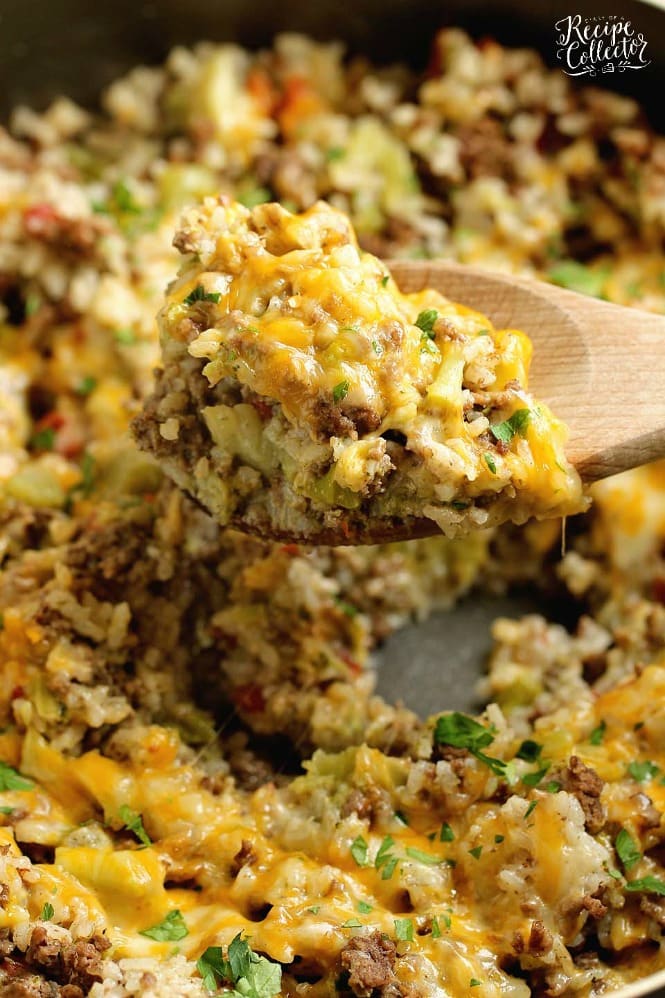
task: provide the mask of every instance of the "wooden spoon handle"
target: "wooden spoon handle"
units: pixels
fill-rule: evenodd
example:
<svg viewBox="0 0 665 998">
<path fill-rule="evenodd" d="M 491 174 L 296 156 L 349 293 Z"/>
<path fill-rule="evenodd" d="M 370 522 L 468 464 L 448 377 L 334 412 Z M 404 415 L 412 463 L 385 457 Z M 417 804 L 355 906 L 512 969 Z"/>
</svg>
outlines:
<svg viewBox="0 0 665 998">
<path fill-rule="evenodd" d="M 392 274 L 402 291 L 414 291 L 431 286 L 455 302 L 459 302 L 486 314 L 497 328 L 519 328 L 528 334 L 534 345 L 530 384 L 535 396 L 544 399 L 571 430 L 566 453 L 585 481 L 591 482 L 665 456 L 665 317 L 636 309 L 622 307 L 538 281 L 484 271 L 443 261 L 387 261 Z"/>
</svg>

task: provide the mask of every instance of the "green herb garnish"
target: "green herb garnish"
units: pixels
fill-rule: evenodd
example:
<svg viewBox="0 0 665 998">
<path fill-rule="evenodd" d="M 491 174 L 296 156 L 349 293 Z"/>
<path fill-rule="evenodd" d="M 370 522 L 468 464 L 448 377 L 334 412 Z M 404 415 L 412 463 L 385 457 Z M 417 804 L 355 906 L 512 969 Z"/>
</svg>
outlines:
<svg viewBox="0 0 665 998">
<path fill-rule="evenodd" d="M 160 942 L 169 941 L 177 941 L 184 938 L 188 935 L 188 929 L 181 912 L 176 908 L 168 913 L 166 917 L 160 922 L 150 928 L 140 931 L 140 934 L 146 937 Z"/>
<path fill-rule="evenodd" d="M 183 304 L 191 305 L 197 302 L 209 302 L 218 303 L 221 299 L 221 293 L 215 292 L 206 292 L 202 285 L 198 284 L 183 300 Z"/>
<path fill-rule="evenodd" d="M 342 927 L 347 928 L 359 928 L 363 926 L 361 922 L 357 917 L 353 917 L 342 923 Z"/>
<path fill-rule="evenodd" d="M 208 947 L 197 962 L 197 967 L 207 989 L 212 992 L 217 992 L 218 985 L 230 983 L 234 985 L 231 995 L 235 998 L 272 998 L 281 991 L 281 969 L 280 965 L 254 953 L 240 932 L 228 946 L 228 958 L 224 958 L 222 947 Z"/>
<path fill-rule="evenodd" d="M 434 326 L 438 318 L 438 312 L 434 309 L 429 309 L 420 312 L 415 321 L 415 325 L 419 328 L 426 337 L 430 339 L 434 339 Z"/>
<path fill-rule="evenodd" d="M 123 822 L 124 826 L 136 836 L 145 847 L 152 845 L 151 840 L 144 828 L 141 814 L 133 810 L 127 805 L 122 805 L 119 809 L 119 816 Z"/>
<path fill-rule="evenodd" d="M 50 902 L 46 902 L 43 906 L 40 916 L 40 921 L 49 921 L 53 918 L 54 914 L 54 907 Z"/>
<path fill-rule="evenodd" d="M 131 346 L 136 344 L 137 338 L 134 330 L 128 327 L 116 329 L 114 332 L 114 338 L 117 343 L 124 346 Z"/>
<path fill-rule="evenodd" d="M 637 845 L 630 834 L 626 829 L 621 829 L 615 841 L 615 849 L 625 869 L 629 870 L 640 861 L 642 855 Z"/>
<path fill-rule="evenodd" d="M 33 789 L 34 785 L 30 780 L 24 777 L 15 769 L 3 761 L 0 761 L 0 791 L 21 791 Z"/>
<path fill-rule="evenodd" d="M 237 194 L 236 199 L 247 208 L 250 209 L 259 205 L 271 201 L 272 197 L 271 191 L 265 187 L 257 186 Z"/>
<path fill-rule="evenodd" d="M 405 851 L 407 856 L 425 865 L 439 865 L 443 862 L 443 858 L 432 855 L 414 847 L 406 847 Z"/>
<path fill-rule="evenodd" d="M 408 918 L 399 918 L 394 920 L 396 939 L 403 941 L 412 941 L 414 937 L 414 929 L 412 919 Z"/>
<path fill-rule="evenodd" d="M 653 876 L 647 876 L 645 877 L 631 881 L 626 884 L 626 891 L 637 892 L 654 893 L 665 897 L 665 881 Z"/>
<path fill-rule="evenodd" d="M 597 746 L 603 742 L 607 726 L 605 720 L 601 719 L 600 723 L 594 728 L 589 737 L 590 744 Z"/>
<path fill-rule="evenodd" d="M 332 392 L 333 402 L 338 403 L 341 401 L 347 396 L 350 387 L 349 380 L 343 380 L 334 387 Z"/>
<path fill-rule="evenodd" d="M 658 766 L 650 760 L 643 761 L 633 761 L 628 766 L 628 772 L 632 778 L 638 782 L 643 782 L 651 779 L 657 775 L 660 771 Z"/>
<path fill-rule="evenodd" d="M 350 847 L 350 852 L 352 857 L 358 866 L 367 866 L 368 849 L 368 845 L 365 839 L 359 835 L 352 843 Z"/>
<path fill-rule="evenodd" d="M 538 803 L 539 802 L 536 800 L 531 801 L 524 814 L 523 820 L 527 820 L 531 815 L 534 811 Z"/>
<path fill-rule="evenodd" d="M 29 444 L 32 449 L 40 451 L 52 451 L 55 444 L 55 430 L 51 427 L 47 427 L 37 431 L 31 436 Z"/>
<path fill-rule="evenodd" d="M 75 388 L 76 393 L 81 396 L 87 396 L 94 390 L 97 385 L 97 379 L 89 375 L 83 377 Z"/>
<path fill-rule="evenodd" d="M 477 759 L 487 765 L 495 775 L 505 776 L 507 764 L 503 761 L 488 756 L 480 750 L 489 745 L 494 739 L 494 732 L 467 715 L 457 712 L 440 716 L 437 720 L 434 733 L 435 742 L 468 749 Z"/>
<path fill-rule="evenodd" d="M 373 906 L 367 902 L 360 900 L 357 904 L 357 909 L 359 913 L 366 914 L 373 912 Z"/>
<path fill-rule="evenodd" d="M 478 860 L 482 854 L 483 848 L 484 846 L 480 845 L 468 850 L 469 854 Z"/>
<path fill-rule="evenodd" d="M 608 269 L 593 270 L 583 264 L 573 260 L 563 260 L 550 269 L 547 275 L 549 280 L 558 285 L 580 293 L 603 298 L 603 291 L 608 275 Z"/>
<path fill-rule="evenodd" d="M 525 774 L 521 777 L 523 784 L 529 787 L 536 787 L 542 780 L 548 771 L 551 765 L 548 761 L 543 767 L 536 771 L 531 773 Z"/>
<path fill-rule="evenodd" d="M 495 475 L 497 471 L 495 461 L 490 453 L 486 452 L 484 455 L 484 459 L 487 466 L 490 471 Z"/>
<path fill-rule="evenodd" d="M 530 738 L 522 742 L 516 754 L 516 758 L 532 763 L 538 760 L 542 752 L 543 746 Z"/>
<path fill-rule="evenodd" d="M 453 830 L 449 823 L 443 821 L 439 834 L 439 840 L 443 842 L 450 842 L 454 841 L 455 837 Z"/>
<path fill-rule="evenodd" d="M 523 408 L 516 411 L 506 420 L 489 428 L 495 439 L 507 444 L 517 435 L 524 437 L 531 417 L 531 412 L 528 408 Z"/>
<path fill-rule="evenodd" d="M 432 938 L 440 938 L 442 934 L 441 931 L 438 919 L 435 915 L 431 919 L 431 934 Z"/>
</svg>

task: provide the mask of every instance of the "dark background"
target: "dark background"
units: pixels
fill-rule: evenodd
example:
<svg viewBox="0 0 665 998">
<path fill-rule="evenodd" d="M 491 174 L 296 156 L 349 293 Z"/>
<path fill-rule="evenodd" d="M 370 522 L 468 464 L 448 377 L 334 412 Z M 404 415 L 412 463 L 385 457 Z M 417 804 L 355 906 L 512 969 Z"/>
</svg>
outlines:
<svg viewBox="0 0 665 998">
<path fill-rule="evenodd" d="M 406 60 L 416 67 L 424 67 L 433 31 L 444 24 L 458 24 L 477 36 L 490 35 L 509 45 L 526 44 L 538 48 L 549 63 L 556 65 L 554 23 L 568 14 L 621 14 L 646 36 L 651 66 L 639 71 L 629 71 L 596 80 L 633 94 L 646 104 L 653 121 L 665 127 L 665 11 L 635 0 L 521 0 L 447 0 L 288 0 L 118 0 L 95 3 L 90 0 L 0 0 L 0 115 L 5 115 L 19 101 L 40 107 L 61 92 L 87 104 L 93 103 L 102 86 L 138 62 L 158 63 L 173 45 L 191 43 L 203 39 L 236 41 L 250 47 L 268 45 L 275 31 L 298 30 L 320 39 L 344 38 L 350 50 L 365 53 L 375 61 Z"/>
</svg>

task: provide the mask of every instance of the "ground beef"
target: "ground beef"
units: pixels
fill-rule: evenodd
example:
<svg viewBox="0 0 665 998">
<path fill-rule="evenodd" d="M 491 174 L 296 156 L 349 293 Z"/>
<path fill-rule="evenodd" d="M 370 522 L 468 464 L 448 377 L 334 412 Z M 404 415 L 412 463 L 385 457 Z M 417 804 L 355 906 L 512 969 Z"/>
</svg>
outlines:
<svg viewBox="0 0 665 998">
<path fill-rule="evenodd" d="M 513 938 L 513 949 L 516 954 L 521 955 L 525 953 L 534 956 L 543 956 L 551 950 L 553 945 L 553 940 L 551 932 L 547 929 L 541 920 L 534 920 L 531 925 L 528 939 L 525 940 L 524 935 L 520 932 L 516 932 Z"/>
<path fill-rule="evenodd" d="M 358 817 L 369 819 L 371 825 L 392 819 L 393 809 L 388 792 L 377 786 L 371 785 L 363 789 L 355 788 L 350 792 L 341 809 L 341 816 L 346 817 L 355 813 Z"/>
<path fill-rule="evenodd" d="M 576 756 L 571 756 L 568 767 L 559 773 L 558 777 L 563 789 L 573 794 L 578 800 L 582 807 L 585 817 L 585 827 L 590 834 L 597 834 L 603 828 L 606 818 L 605 810 L 600 799 L 601 793 L 604 785 L 603 781 L 593 769 L 587 766 Z"/>
<path fill-rule="evenodd" d="M 472 179 L 484 176 L 503 176 L 510 180 L 513 176 L 514 147 L 506 137 L 501 122 L 489 117 L 460 126 L 457 134 L 460 148 L 460 161 L 468 176 Z"/>
<path fill-rule="evenodd" d="M 232 861 L 231 868 L 231 875 L 236 878 L 244 866 L 254 864 L 258 857 L 251 841 L 243 838 L 240 850 L 235 855 Z"/>
<path fill-rule="evenodd" d="M 64 943 L 60 940 L 50 938 L 47 927 L 39 925 L 33 929 L 28 949 L 25 956 L 25 965 L 40 972 L 47 978 L 63 985 L 70 985 L 80 989 L 86 995 L 94 983 L 103 979 L 102 960 L 101 954 L 111 945 L 103 935 L 96 934 L 88 940 L 81 940 L 71 943 Z"/>
<path fill-rule="evenodd" d="M 344 408 L 333 402 L 329 398 L 319 396 L 311 406 L 309 412 L 315 433 L 320 440 L 327 441 L 333 436 L 343 438 L 357 435 L 362 435 L 375 430 L 381 425 L 382 418 L 378 412 L 368 407 L 352 406 Z"/>
<path fill-rule="evenodd" d="M 341 951 L 341 963 L 343 968 L 349 972 L 349 986 L 358 998 L 367 998 L 376 989 L 381 989 L 397 984 L 394 973 L 396 954 L 396 945 L 377 930 L 369 935 L 354 937 Z"/>
</svg>

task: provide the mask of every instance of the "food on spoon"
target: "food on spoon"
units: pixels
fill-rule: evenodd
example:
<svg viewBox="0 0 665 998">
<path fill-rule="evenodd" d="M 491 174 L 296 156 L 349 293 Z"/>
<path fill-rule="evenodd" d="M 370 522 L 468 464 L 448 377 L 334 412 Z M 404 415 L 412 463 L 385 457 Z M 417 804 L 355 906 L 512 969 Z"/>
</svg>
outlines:
<svg viewBox="0 0 665 998">
<path fill-rule="evenodd" d="M 321 201 L 298 215 L 273 202 L 248 209 L 225 198 L 208 198 L 186 212 L 174 242 L 185 258 L 159 318 L 164 365 L 155 389 L 135 427 L 140 445 L 156 455 L 167 472 L 223 524 L 231 524 L 262 535 L 326 542 L 342 542 L 436 525 L 449 537 L 502 522 L 564 515 L 585 508 L 580 481 L 564 454 L 565 426 L 526 391 L 531 343 L 521 331 L 495 329 L 485 316 L 449 301 L 433 290 L 402 295 L 380 259 L 360 251 L 351 224 L 343 214 Z"/>
</svg>

